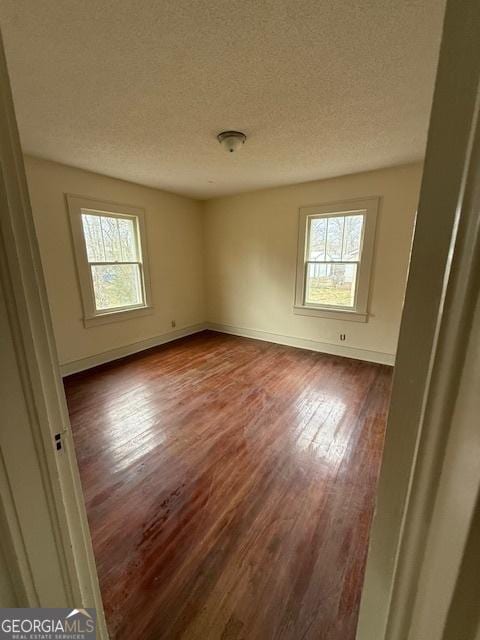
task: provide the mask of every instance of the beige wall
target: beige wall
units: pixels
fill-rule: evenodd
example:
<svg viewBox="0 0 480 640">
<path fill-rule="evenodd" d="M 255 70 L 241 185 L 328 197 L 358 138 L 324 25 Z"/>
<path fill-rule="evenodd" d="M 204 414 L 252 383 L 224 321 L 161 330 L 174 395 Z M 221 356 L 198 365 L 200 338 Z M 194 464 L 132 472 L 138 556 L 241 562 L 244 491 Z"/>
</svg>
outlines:
<svg viewBox="0 0 480 640">
<path fill-rule="evenodd" d="M 256 330 L 335 345 L 340 351 L 343 346 L 390 356 L 382 359 L 389 362 L 396 349 L 412 234 L 421 178 L 421 164 L 413 164 L 332 179 L 214 199 L 205 203 L 206 276 L 208 320 L 215 323 Z M 298 210 L 302 206 L 358 198 L 368 196 L 381 196 L 370 297 L 370 320 L 363 323 L 294 315 L 292 309 L 294 298 Z M 347 341 L 340 343 L 339 333 L 346 333 Z"/>
<path fill-rule="evenodd" d="M 237 329 L 269 332 L 271 338 L 313 341 L 304 346 L 332 347 L 340 353 L 391 362 L 395 354 L 408 261 L 421 175 L 421 164 L 411 165 L 215 199 L 202 203 L 183 197 L 26 156 L 26 170 L 60 362 L 64 365 L 172 332 L 171 320 L 175 319 L 179 329 L 207 321 Z M 381 196 L 370 297 L 370 317 L 367 323 L 294 315 L 293 311 L 299 207 L 373 195 Z M 64 193 L 70 193 L 144 207 L 147 214 L 147 237 L 154 309 L 151 315 L 85 328 Z M 346 333 L 346 342 L 340 342 L 339 333 Z"/>
<path fill-rule="evenodd" d="M 187 198 L 84 171 L 47 161 L 26 157 L 25 162 L 35 224 L 39 243 L 60 363 L 64 364 L 171 332 L 171 320 L 176 319 L 177 329 L 205 321 L 204 297 L 202 212 L 200 203 Z M 72 247 L 69 223 L 64 193 L 69 193 L 143 207 L 146 211 L 147 238 L 154 314 L 93 327 L 85 328 L 82 319 L 82 308 Z"/>
</svg>

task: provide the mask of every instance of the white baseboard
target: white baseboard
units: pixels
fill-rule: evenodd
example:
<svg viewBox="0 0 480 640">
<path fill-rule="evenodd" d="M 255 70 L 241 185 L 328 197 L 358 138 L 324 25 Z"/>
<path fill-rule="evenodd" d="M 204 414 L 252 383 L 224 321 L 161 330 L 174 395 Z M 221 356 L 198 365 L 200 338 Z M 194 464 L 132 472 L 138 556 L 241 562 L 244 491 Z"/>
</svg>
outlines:
<svg viewBox="0 0 480 640">
<path fill-rule="evenodd" d="M 63 377 L 112 361 L 131 355 L 156 346 L 170 342 L 179 338 L 197 333 L 206 329 L 207 325 L 204 322 L 179 329 L 128 345 L 120 347 L 84 358 L 66 363 L 60 365 L 60 372 Z"/>
<path fill-rule="evenodd" d="M 208 322 L 206 328 L 219 332 L 271 342 L 324 353 L 393 366 L 395 362 L 395 354 L 379 352 L 340 345 L 336 345 L 323 342 L 252 329 L 243 328 L 234 326 Z"/>
<path fill-rule="evenodd" d="M 63 377 L 140 352 L 144 350 L 170 342 L 179 338 L 194 334 L 207 329 L 224 333 L 311 350 L 319 352 L 394 366 L 395 356 L 391 354 L 362 349 L 340 345 L 335 345 L 312 340 L 252 329 L 243 328 L 234 326 L 208 322 L 189 326 L 141 341 L 60 365 L 60 372 Z"/>
</svg>

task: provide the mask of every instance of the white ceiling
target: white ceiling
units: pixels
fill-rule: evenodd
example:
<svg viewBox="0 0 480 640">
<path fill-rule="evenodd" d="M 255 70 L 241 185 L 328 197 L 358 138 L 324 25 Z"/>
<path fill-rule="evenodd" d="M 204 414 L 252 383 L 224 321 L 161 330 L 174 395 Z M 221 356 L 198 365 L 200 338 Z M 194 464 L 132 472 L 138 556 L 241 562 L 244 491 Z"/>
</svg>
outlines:
<svg viewBox="0 0 480 640">
<path fill-rule="evenodd" d="M 92 171 L 200 198 L 334 176 L 412 161 L 423 157 L 444 6 L 441 0 L 0 0 L 0 14 L 24 152 Z M 227 154 L 214 138 L 219 131 L 232 128 L 246 132 L 249 140 L 237 154 Z"/>
</svg>

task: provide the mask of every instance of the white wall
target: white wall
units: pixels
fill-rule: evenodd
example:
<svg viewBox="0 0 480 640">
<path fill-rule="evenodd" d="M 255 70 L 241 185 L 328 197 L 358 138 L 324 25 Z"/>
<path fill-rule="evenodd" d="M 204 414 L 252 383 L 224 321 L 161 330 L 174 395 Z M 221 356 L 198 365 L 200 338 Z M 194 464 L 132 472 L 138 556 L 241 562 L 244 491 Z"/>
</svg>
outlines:
<svg viewBox="0 0 480 640">
<path fill-rule="evenodd" d="M 360 349 L 361 355 L 386 362 L 392 362 L 396 350 L 409 256 L 422 169 L 419 163 L 326 180 L 213 199 L 205 203 L 205 238 L 208 321 L 241 329 L 261 331 L 285 337 L 317 342 L 334 346 L 333 351 L 349 353 L 348 348 Z M 294 298 L 298 213 L 298 207 L 363 197 L 381 195 L 370 297 L 370 317 L 367 323 L 294 315 L 292 310 Z M 346 333 L 346 342 L 340 343 L 339 333 Z"/>
<path fill-rule="evenodd" d="M 26 157 L 25 162 L 28 183 L 51 311 L 60 364 L 69 363 L 164 334 L 171 331 L 171 320 L 176 319 L 177 329 L 201 323 L 205 318 L 202 211 L 201 203 L 184 197 L 42 160 Z M 147 239 L 154 311 L 151 315 L 85 328 L 82 319 L 83 315 L 72 246 L 69 222 L 64 193 L 70 193 L 146 208 Z"/>
</svg>

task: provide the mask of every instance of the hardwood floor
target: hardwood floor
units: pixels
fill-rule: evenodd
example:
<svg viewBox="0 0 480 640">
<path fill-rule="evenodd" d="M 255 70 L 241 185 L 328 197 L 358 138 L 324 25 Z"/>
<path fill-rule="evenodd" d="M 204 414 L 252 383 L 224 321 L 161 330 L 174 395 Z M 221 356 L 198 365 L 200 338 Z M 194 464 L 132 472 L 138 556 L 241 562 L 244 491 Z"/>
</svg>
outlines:
<svg viewBox="0 0 480 640">
<path fill-rule="evenodd" d="M 391 368 L 233 336 L 204 332 L 114 364 L 66 379 L 65 386 L 106 613 L 112 640 L 354 640 L 391 383 Z"/>
</svg>

